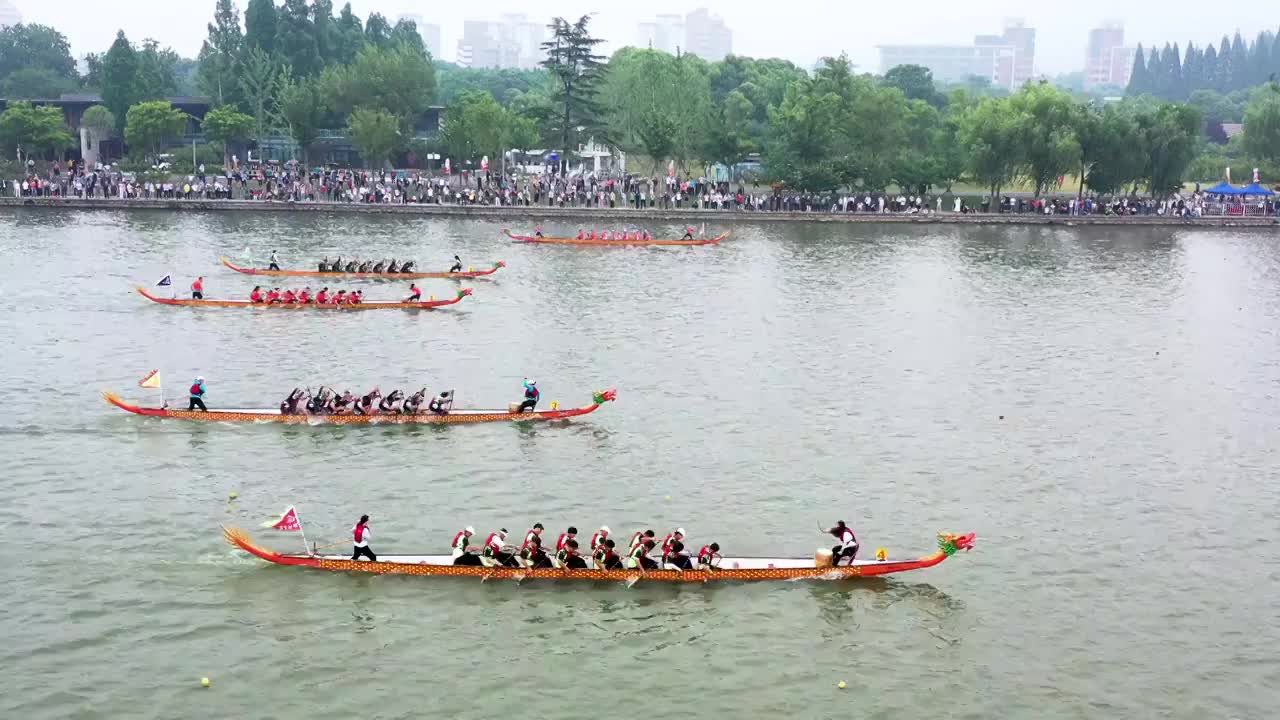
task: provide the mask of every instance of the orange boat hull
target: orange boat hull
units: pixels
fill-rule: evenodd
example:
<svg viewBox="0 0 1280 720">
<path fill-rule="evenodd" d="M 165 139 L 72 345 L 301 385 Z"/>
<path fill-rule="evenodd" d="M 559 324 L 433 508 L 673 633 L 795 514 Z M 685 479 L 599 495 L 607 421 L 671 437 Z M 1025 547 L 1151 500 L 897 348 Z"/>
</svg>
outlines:
<svg viewBox="0 0 1280 720">
<path fill-rule="evenodd" d="M 145 288 L 137 287 L 137 292 L 149 300 L 164 305 L 215 308 L 248 308 L 267 311 L 303 311 L 307 310 L 330 311 L 353 311 L 395 309 L 418 310 L 430 310 L 456 304 L 464 297 L 473 294 L 470 288 L 459 291 L 454 298 L 446 300 L 433 300 L 417 302 L 363 302 L 355 304 L 275 303 L 256 303 L 249 301 L 225 300 L 206 300 L 171 298 L 163 298 L 152 295 Z"/>
<path fill-rule="evenodd" d="M 503 231 L 508 237 L 517 242 L 537 244 L 555 244 L 609 246 L 697 246 L 718 244 L 723 240 L 730 234 L 726 232 L 714 238 L 691 240 L 662 239 L 640 240 L 611 240 L 541 237 L 513 235 L 508 229 Z"/>
<path fill-rule="evenodd" d="M 282 554 L 259 546 L 242 529 L 223 527 L 223 534 L 228 543 L 271 563 L 331 571 L 432 576 L 471 577 L 485 579 L 506 579 L 575 580 L 633 583 L 640 580 L 673 583 L 704 583 L 714 581 L 736 581 L 740 582 L 813 580 L 842 580 L 886 575 L 931 567 L 943 562 L 949 555 L 941 551 L 923 558 L 903 561 L 888 561 L 862 564 L 851 567 L 791 567 L 701 570 L 606 570 L 528 569 L 378 561 L 374 562 L 305 555 Z"/>
<path fill-rule="evenodd" d="M 505 262 L 499 261 L 491 268 L 486 270 L 451 273 L 447 272 L 381 273 L 360 273 L 307 271 L 301 270 L 270 270 L 250 268 L 244 268 L 234 265 L 225 258 L 219 258 L 223 265 L 237 272 L 250 275 L 330 278 L 339 280 L 347 279 L 411 280 L 418 279 L 464 279 L 485 277 L 496 273 L 498 269 L 505 267 Z"/>
<path fill-rule="evenodd" d="M 575 408 L 518 413 L 501 410 L 455 410 L 443 415 L 431 413 L 355 415 L 310 415 L 306 414 L 284 415 L 272 410 L 223 410 L 195 411 L 167 408 L 142 407 L 125 401 L 114 393 L 103 393 L 103 399 L 110 404 L 128 412 L 142 416 L 204 422 L 224 422 L 277 423 L 301 425 L 349 425 L 426 424 L 440 425 L 506 422 L 533 422 L 563 420 L 589 414 L 614 397 L 614 391 L 606 391 L 598 394 L 591 404 Z"/>
</svg>

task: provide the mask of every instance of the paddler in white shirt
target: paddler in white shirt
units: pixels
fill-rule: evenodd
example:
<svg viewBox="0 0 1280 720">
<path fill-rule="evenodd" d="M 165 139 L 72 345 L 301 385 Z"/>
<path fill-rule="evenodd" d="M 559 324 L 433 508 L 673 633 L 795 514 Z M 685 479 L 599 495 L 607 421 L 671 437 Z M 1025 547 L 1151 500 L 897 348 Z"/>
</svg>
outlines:
<svg viewBox="0 0 1280 720">
<path fill-rule="evenodd" d="M 482 550 L 480 560 L 482 565 L 486 567 L 511 566 L 512 555 L 504 550 L 507 531 L 504 527 L 489 535 Z"/>
<path fill-rule="evenodd" d="M 455 535 L 452 545 L 452 555 L 455 565 L 480 565 L 479 558 L 469 549 L 470 539 L 474 536 L 475 532 L 473 527 L 469 526 Z"/>
</svg>

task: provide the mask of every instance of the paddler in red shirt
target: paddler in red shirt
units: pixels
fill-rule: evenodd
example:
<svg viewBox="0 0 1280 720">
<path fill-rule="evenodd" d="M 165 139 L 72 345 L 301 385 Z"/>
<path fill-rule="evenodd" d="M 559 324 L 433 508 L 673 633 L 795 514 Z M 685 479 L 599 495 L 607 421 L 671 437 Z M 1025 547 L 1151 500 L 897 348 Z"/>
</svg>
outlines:
<svg viewBox="0 0 1280 720">
<path fill-rule="evenodd" d="M 284 304 L 295 304 L 297 301 L 297 297 L 292 289 L 286 289 L 282 295 L 281 299 Z"/>
<path fill-rule="evenodd" d="M 254 303 L 260 303 L 264 302 L 264 298 L 260 286 L 255 286 L 250 295 L 250 301 Z"/>
<path fill-rule="evenodd" d="M 278 303 L 280 300 L 280 293 L 278 288 L 274 288 L 267 293 L 267 303 L 269 304 Z"/>
<path fill-rule="evenodd" d="M 298 298 L 298 302 L 302 304 L 308 304 L 312 301 L 311 292 L 309 286 L 307 286 L 299 293 Z"/>
<path fill-rule="evenodd" d="M 556 544 L 556 551 L 557 553 L 566 548 L 569 541 L 572 540 L 576 540 L 576 536 L 578 531 L 576 527 L 571 526 L 567 528 L 566 532 L 559 535 Z"/>
<path fill-rule="evenodd" d="M 345 304 L 346 300 L 346 290 L 339 290 L 336 295 L 334 295 L 330 302 L 331 304 L 340 305 Z"/>
<path fill-rule="evenodd" d="M 590 543 L 590 548 L 593 554 L 604 544 L 604 541 L 608 539 L 610 531 L 608 527 L 602 525 L 592 537 Z"/>
<path fill-rule="evenodd" d="M 702 547 L 698 554 L 697 562 L 700 569 L 711 570 L 718 569 L 721 558 L 719 545 L 714 542 Z"/>
<path fill-rule="evenodd" d="M 317 293 L 315 300 L 317 304 L 327 304 L 329 300 L 328 292 L 328 288 L 326 287 Z"/>
<path fill-rule="evenodd" d="M 377 561 L 376 556 L 368 546 L 368 541 L 371 536 L 368 526 L 369 520 L 369 515 L 362 515 L 359 521 L 352 529 L 353 533 L 354 544 L 353 555 L 351 560 L 356 561 L 362 556 L 367 557 L 369 561 Z"/>
<path fill-rule="evenodd" d="M 404 302 L 410 303 L 413 302 L 420 302 L 422 295 L 420 288 L 417 287 L 415 283 L 412 283 L 410 288 L 411 292 L 408 298 Z"/>
<path fill-rule="evenodd" d="M 196 279 L 191 285 L 192 299 L 198 300 L 203 299 L 203 279 L 202 276 Z"/>
<path fill-rule="evenodd" d="M 357 290 L 352 292 L 348 293 L 347 298 L 347 302 L 352 305 L 359 304 L 362 300 L 362 291 Z"/>
<path fill-rule="evenodd" d="M 663 559 L 665 560 L 673 545 L 676 542 L 682 541 L 684 538 L 684 532 L 683 528 L 677 528 L 676 530 L 666 536 L 663 540 L 661 547 L 662 547 Z"/>
</svg>

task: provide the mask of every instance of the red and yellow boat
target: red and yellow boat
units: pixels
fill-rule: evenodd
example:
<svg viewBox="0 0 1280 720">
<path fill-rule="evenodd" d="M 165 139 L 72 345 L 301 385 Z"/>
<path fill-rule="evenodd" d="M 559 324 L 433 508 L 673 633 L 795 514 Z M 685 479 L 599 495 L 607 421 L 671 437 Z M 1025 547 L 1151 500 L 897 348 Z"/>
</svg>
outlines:
<svg viewBox="0 0 1280 720">
<path fill-rule="evenodd" d="M 464 279 L 490 276 L 507 265 L 502 261 L 497 261 L 487 270 L 470 270 L 463 272 L 419 272 L 403 273 L 337 272 L 302 270 L 275 270 L 238 267 L 223 256 L 220 260 L 223 265 L 237 272 L 250 275 L 329 278 L 338 279 L 384 279 L 388 280 L 441 279 Z"/>
<path fill-rule="evenodd" d="M 539 422 L 564 420 L 592 413 L 605 403 L 615 400 L 616 393 L 613 389 L 594 393 L 590 404 L 574 408 L 560 409 L 552 402 L 552 409 L 529 412 L 519 412 L 509 407 L 505 409 L 456 409 L 444 414 L 422 412 L 406 414 L 336 415 L 284 414 L 277 409 L 212 409 L 206 412 L 170 408 L 143 407 L 127 402 L 113 392 L 103 392 L 103 399 L 110 404 L 131 413 L 143 416 L 204 422 L 242 422 L 326 425 L 424 424 L 441 425 L 504 422 Z"/>
<path fill-rule="evenodd" d="M 683 570 L 663 569 L 643 571 L 636 569 L 609 570 L 593 569 L 537 569 L 454 565 L 452 555 L 403 554 L 379 555 L 378 561 L 354 561 L 344 555 L 290 554 L 275 552 L 256 544 L 245 530 L 223 527 L 223 534 L 228 543 L 270 563 L 329 571 L 434 576 L 477 577 L 483 580 L 494 579 L 584 580 L 633 583 L 639 580 L 670 583 L 703 583 L 715 581 L 740 581 L 842 580 L 880 576 L 933 567 L 959 551 L 972 549 L 975 538 L 974 534 L 962 535 L 938 534 L 938 552 L 919 558 L 906 560 L 855 560 L 852 565 L 832 567 L 829 554 L 817 553 L 814 558 L 724 558 L 716 570 Z"/>
<path fill-rule="evenodd" d="M 164 298 L 155 296 L 142 287 L 137 287 L 137 292 L 151 301 L 165 305 L 216 308 L 251 308 L 256 310 L 277 311 L 301 311 L 308 310 L 331 311 L 354 311 L 387 309 L 430 310 L 456 304 L 473 293 L 470 288 L 460 289 L 452 299 L 409 302 L 391 301 L 364 301 L 355 304 L 277 303 L 266 303 L 243 300 L 205 300 L 174 298 Z"/>
<path fill-rule="evenodd" d="M 718 244 L 723 240 L 728 237 L 729 233 L 725 232 L 713 238 L 687 240 L 679 239 L 624 239 L 612 240 L 545 237 L 517 235 L 504 228 L 504 233 L 514 241 L 523 243 L 587 245 L 598 246 L 697 246 Z"/>
</svg>

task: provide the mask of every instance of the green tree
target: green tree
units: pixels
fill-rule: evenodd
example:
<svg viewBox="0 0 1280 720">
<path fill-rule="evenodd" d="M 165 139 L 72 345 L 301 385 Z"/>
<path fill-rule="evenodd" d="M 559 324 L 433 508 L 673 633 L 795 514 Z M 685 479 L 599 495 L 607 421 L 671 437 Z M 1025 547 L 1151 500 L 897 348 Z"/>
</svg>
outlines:
<svg viewBox="0 0 1280 720">
<path fill-rule="evenodd" d="M 1072 170 L 1080 157 L 1080 148 L 1075 135 L 1075 130 L 1078 113 L 1076 104 L 1065 92 L 1044 83 L 1025 87 L 1010 97 L 1009 109 L 1018 120 L 1019 143 L 1022 147 L 1022 175 L 1034 185 L 1036 197 L 1056 183 L 1057 178 Z"/>
<path fill-rule="evenodd" d="M 624 48 L 610 59 L 599 90 L 600 104 L 607 109 L 607 139 L 630 151 L 643 151 L 659 164 L 671 157 L 681 162 L 703 154 L 702 134 L 707 131 L 710 112 L 710 88 L 706 62 L 692 56 L 675 56 L 655 50 Z"/>
<path fill-rule="evenodd" d="M 482 156 L 497 157 L 503 151 L 504 133 L 508 114 L 489 94 L 470 90 L 460 96 L 446 110 L 444 123 L 440 135 L 440 144 L 446 154 L 459 164 L 466 161 L 479 161 Z"/>
<path fill-rule="evenodd" d="M 49 151 L 59 153 L 77 144 L 66 124 L 61 109 L 49 106 L 35 107 L 26 102 L 12 102 L 0 116 L 0 144 L 11 158 L 16 148 L 28 156 L 42 156 Z"/>
<path fill-rule="evenodd" d="M 276 38 L 277 50 L 294 76 L 302 78 L 310 77 L 320 70 L 321 62 L 314 24 L 306 0 L 286 0 L 279 9 Z"/>
<path fill-rule="evenodd" d="M 177 91 L 176 67 L 180 59 L 176 53 L 170 48 L 161 49 L 157 41 L 152 39 L 145 39 L 141 51 L 137 53 L 138 63 L 138 74 L 136 82 L 140 90 L 140 99 L 162 99 L 172 95 Z"/>
<path fill-rule="evenodd" d="M 1275 163 L 1280 162 L 1280 86 L 1273 82 L 1255 92 L 1244 113 L 1244 138 L 1245 148 L 1252 156 Z"/>
<path fill-rule="evenodd" d="M 727 94 L 722 101 L 716 105 L 708 116 L 708 130 L 703 134 L 704 144 L 702 156 L 708 160 L 724 164 L 729 167 L 741 162 L 757 147 L 752 135 L 752 123 L 755 111 L 750 101 L 740 89 L 734 89 Z"/>
<path fill-rule="evenodd" d="M 425 47 L 422 37 L 414 21 L 402 19 L 396 23 L 391 32 L 390 40 L 392 45 L 404 45 L 420 55 L 429 57 L 429 53 Z"/>
<path fill-rule="evenodd" d="M 402 132 L 407 136 L 411 135 L 414 124 L 430 106 L 435 88 L 434 70 L 428 57 L 406 46 L 396 46 L 385 49 L 370 45 L 359 53 L 354 63 L 348 66 L 330 66 L 321 74 L 318 85 L 320 93 L 329 107 L 338 115 L 345 115 L 357 107 L 382 110 L 394 114 L 400 119 Z"/>
<path fill-rule="evenodd" d="M 240 17 L 238 9 L 232 0 L 217 0 L 214 22 L 207 24 L 207 36 L 199 54 L 199 87 L 212 98 L 215 104 L 221 105 L 239 101 L 240 97 L 238 80 L 239 68 L 239 59 L 243 51 L 244 39 L 240 27 Z"/>
<path fill-rule="evenodd" d="M 78 84 L 75 80 L 59 75 L 50 69 L 30 67 L 18 70 L 10 74 L 0 82 L 0 90 L 5 97 L 14 99 L 25 98 L 57 98 L 64 93 L 72 93 L 78 89 Z"/>
<path fill-rule="evenodd" d="M 945 104 L 945 97 L 938 93 L 930 70 L 921 65 L 897 65 L 885 73 L 884 80 L 886 85 L 899 89 L 908 100 L 920 100 L 939 108 Z"/>
<path fill-rule="evenodd" d="M 249 51 L 241 64 L 241 74 L 240 81 L 244 97 L 245 108 L 254 119 L 254 129 L 252 137 L 256 140 L 261 140 L 277 123 L 277 105 L 278 91 L 285 73 L 274 57 L 256 48 Z"/>
<path fill-rule="evenodd" d="M 309 160 L 310 150 L 316 139 L 324 116 L 324 108 L 315 79 L 298 81 L 291 79 L 279 89 L 279 113 L 293 139 L 303 151 L 303 160 Z"/>
<path fill-rule="evenodd" d="M 314 0 L 311 9 L 311 25 L 315 39 L 319 60 L 320 68 L 333 61 L 333 55 L 338 46 L 338 27 L 334 20 L 332 0 Z"/>
<path fill-rule="evenodd" d="M 273 0 L 249 0 L 245 13 L 245 23 L 244 46 L 246 51 L 258 50 L 269 55 L 275 52 L 277 47 L 277 40 L 278 12 Z"/>
<path fill-rule="evenodd" d="M 116 117 L 119 121 L 124 121 L 128 110 L 144 96 L 144 90 L 138 83 L 140 64 L 137 53 L 123 31 L 119 31 L 113 43 L 102 59 L 101 70 L 101 94 L 104 104 Z"/>
<path fill-rule="evenodd" d="M 1119 192 L 1141 178 L 1145 165 L 1143 142 L 1132 107 L 1109 105 L 1102 108 L 1091 106 L 1079 106 L 1075 132 L 1080 148 L 1078 196 L 1083 196 L 1083 190 L 1086 185 L 1094 192 L 1105 195 Z"/>
<path fill-rule="evenodd" d="M 332 64 L 343 65 L 350 64 L 366 43 L 364 32 L 360 19 L 353 13 L 349 1 L 343 7 L 336 23 L 335 42 L 332 60 Z"/>
<path fill-rule="evenodd" d="M 202 122 L 202 128 L 205 135 L 209 140 L 221 144 L 225 163 L 228 153 L 227 145 L 242 142 L 252 137 L 255 127 L 255 121 L 253 117 L 240 112 L 231 106 L 223 106 L 211 110 L 206 114 Z"/>
<path fill-rule="evenodd" d="M 600 120 L 601 112 L 596 100 L 597 87 L 603 74 L 603 57 L 595 53 L 602 40 L 591 36 L 589 29 L 590 15 L 584 15 L 572 24 L 557 16 L 548 27 L 552 32 L 552 38 L 541 45 L 547 56 L 542 63 L 556 83 L 552 99 L 557 111 L 548 118 L 548 133 L 558 136 L 561 153 L 561 173 L 566 171 L 569 151 L 577 146 L 573 141 L 582 136 L 590 136 L 602 130 Z"/>
<path fill-rule="evenodd" d="M 1149 191 L 1156 196 L 1163 196 L 1180 190 L 1187 170 L 1194 158 L 1201 130 L 1201 118 L 1198 110 L 1190 106 L 1170 103 L 1161 105 L 1156 109 L 1142 111 L 1137 120 L 1142 140 L 1142 146 L 1146 159 L 1143 176 Z"/>
<path fill-rule="evenodd" d="M 0 78 L 7 78 L 14 73 L 27 69 L 46 71 L 55 77 L 73 80 L 77 78 L 75 66 L 66 37 L 53 28 L 42 25 L 18 23 L 0 28 Z"/>
<path fill-rule="evenodd" d="M 841 101 L 837 93 L 816 91 L 814 81 L 800 80 L 792 83 L 779 106 L 769 108 L 769 140 L 766 146 L 765 161 L 771 178 L 796 189 L 820 191 L 831 190 L 843 184 L 845 179 L 841 169 L 833 160 L 838 139 L 837 127 Z"/>
<path fill-rule="evenodd" d="M 988 189 L 993 200 L 999 195 L 1001 189 L 1012 180 L 1017 170 L 1023 163 L 1020 120 L 1011 109 L 1011 101 L 1007 98 L 992 98 L 988 97 L 969 108 L 960 119 L 958 136 L 962 144 L 968 148 L 968 168 L 970 175 Z"/>
<path fill-rule="evenodd" d="M 181 134 L 189 117 L 166 101 L 149 101 L 136 104 L 128 109 L 126 118 L 125 139 L 130 146 L 143 149 L 149 158 L 155 157 L 172 139 Z"/>
<path fill-rule="evenodd" d="M 371 13 L 365 25 L 365 43 L 384 49 L 391 47 L 392 27 L 381 13 Z"/>
<path fill-rule="evenodd" d="M 392 152 L 401 145 L 403 138 L 400 129 L 400 121 L 394 114 L 380 109 L 356 108 L 348 117 L 348 130 L 366 165 L 370 167 L 381 167 L 385 165 Z"/>
</svg>

